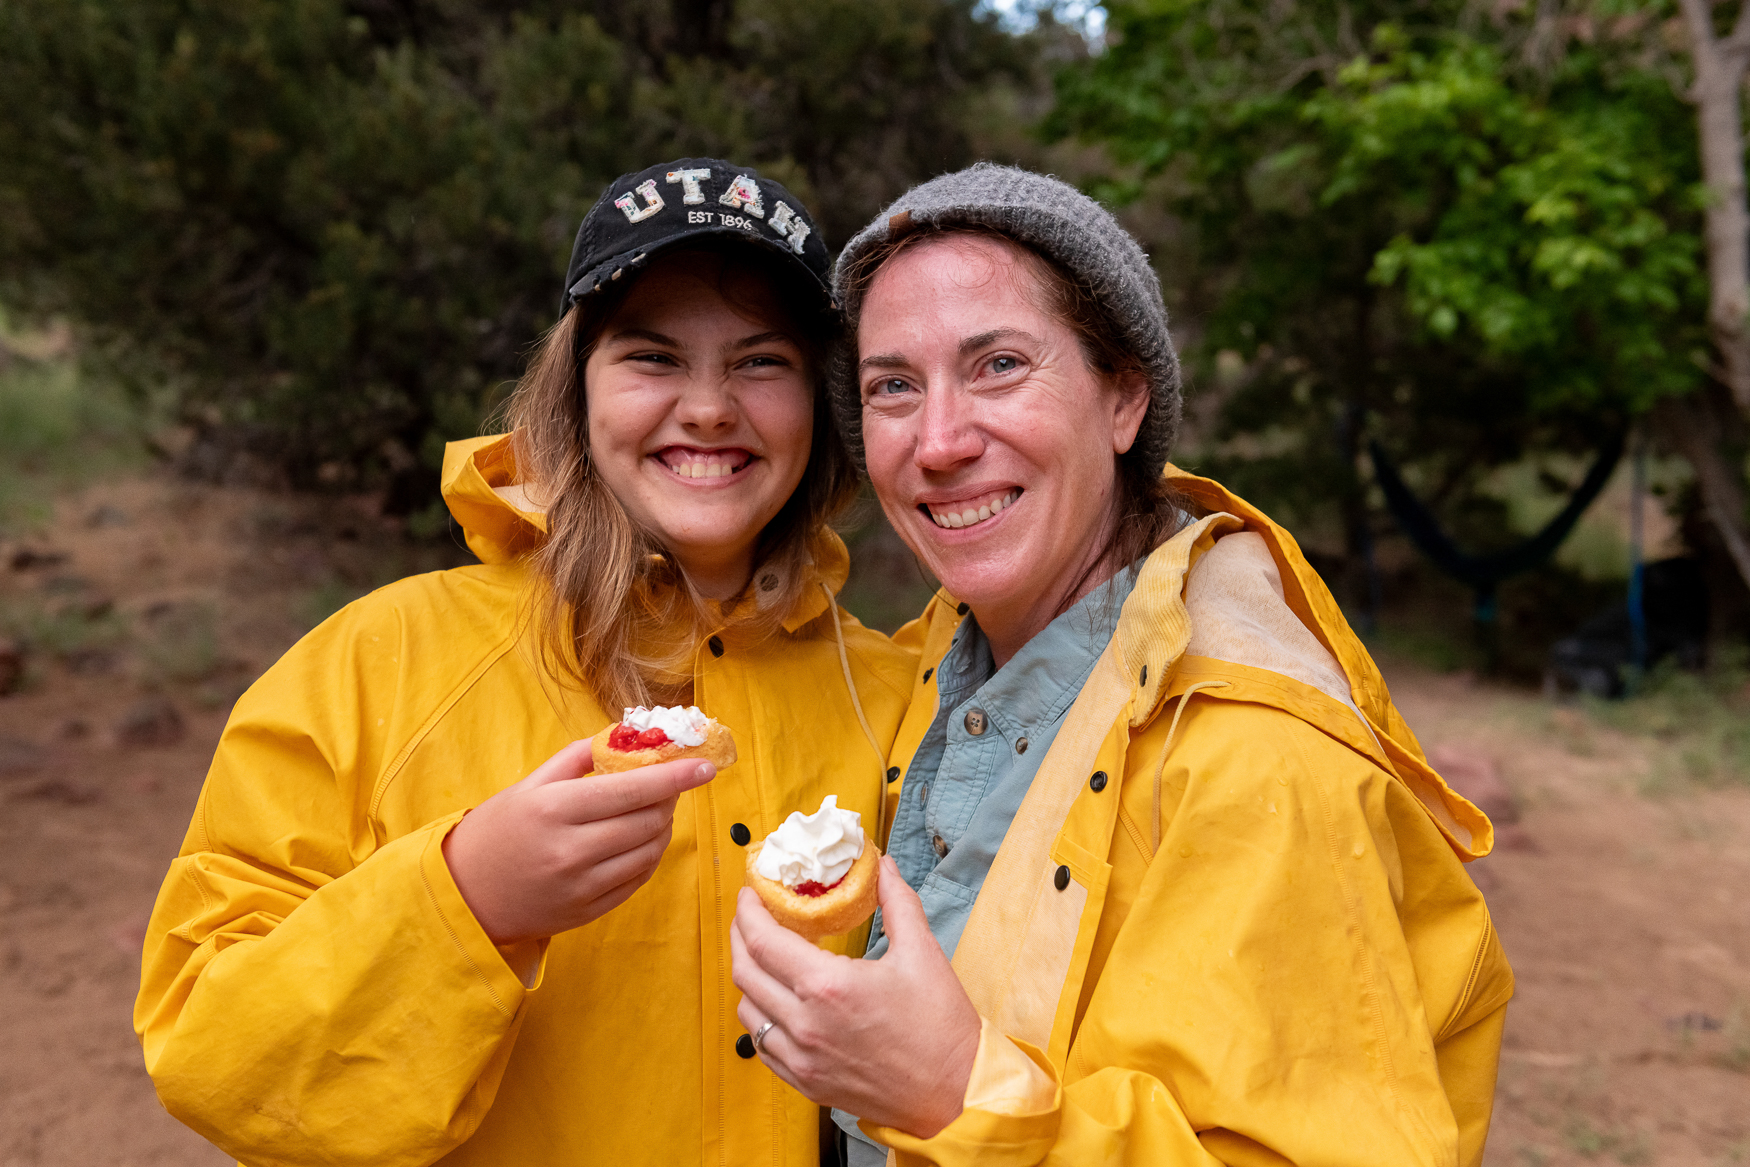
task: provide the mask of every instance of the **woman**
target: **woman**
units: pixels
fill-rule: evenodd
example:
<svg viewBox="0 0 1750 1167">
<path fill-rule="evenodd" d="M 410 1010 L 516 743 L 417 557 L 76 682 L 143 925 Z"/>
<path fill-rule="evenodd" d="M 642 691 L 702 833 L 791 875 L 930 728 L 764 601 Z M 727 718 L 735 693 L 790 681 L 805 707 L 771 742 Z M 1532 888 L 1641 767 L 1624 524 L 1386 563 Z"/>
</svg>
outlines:
<svg viewBox="0 0 1750 1167">
<path fill-rule="evenodd" d="M 856 478 L 825 417 L 820 353 L 830 330 L 825 254 L 800 203 L 778 184 L 718 160 L 688 159 L 619 178 L 583 220 L 566 280 L 564 309 L 509 406 L 515 434 L 451 445 L 443 492 L 483 564 L 400 581 L 352 605 L 303 639 L 238 702 L 152 920 L 135 1023 L 165 1107 L 250 1165 L 612 1162 L 815 1163 L 821 1112 L 759 1068 L 734 1016 L 726 937 L 745 844 L 832 793 L 876 827 L 881 762 L 907 701 L 914 659 L 833 606 L 848 558 L 826 523 L 845 503 Z M 697 704 L 735 732 L 740 761 L 713 777 L 710 765 L 681 762 L 591 778 L 590 736 L 631 704 Z"/>
<path fill-rule="evenodd" d="M 865 962 L 799 946 L 745 893 L 731 935 L 742 1018 L 777 1074 L 840 1114 L 853 1163 L 985 1163 L 1476 1164 L 1483 1154 L 1510 973 L 1464 861 L 1488 852 L 1492 828 L 1430 770 L 1367 654 L 1286 531 L 1214 483 L 1165 466 L 1179 408 L 1178 372 L 1157 284 L 1141 251 L 1104 209 L 1060 182 L 985 165 L 913 189 L 847 246 L 836 278 L 856 344 L 835 385 L 842 423 L 900 534 L 943 581 L 945 591 L 901 637 L 923 645 L 915 698 L 892 755 L 905 777 L 880 883 L 881 914 Z"/>
</svg>

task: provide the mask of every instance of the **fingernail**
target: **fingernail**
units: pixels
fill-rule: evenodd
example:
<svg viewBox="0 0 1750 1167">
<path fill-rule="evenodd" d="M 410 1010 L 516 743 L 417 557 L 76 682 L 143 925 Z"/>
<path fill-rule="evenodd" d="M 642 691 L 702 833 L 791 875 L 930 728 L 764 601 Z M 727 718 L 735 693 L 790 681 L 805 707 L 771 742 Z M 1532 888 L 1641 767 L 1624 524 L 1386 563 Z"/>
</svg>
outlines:
<svg viewBox="0 0 1750 1167">
<path fill-rule="evenodd" d="M 712 763 L 706 762 L 700 764 L 696 771 L 696 775 L 701 782 L 709 781 L 715 774 L 715 768 Z"/>
</svg>

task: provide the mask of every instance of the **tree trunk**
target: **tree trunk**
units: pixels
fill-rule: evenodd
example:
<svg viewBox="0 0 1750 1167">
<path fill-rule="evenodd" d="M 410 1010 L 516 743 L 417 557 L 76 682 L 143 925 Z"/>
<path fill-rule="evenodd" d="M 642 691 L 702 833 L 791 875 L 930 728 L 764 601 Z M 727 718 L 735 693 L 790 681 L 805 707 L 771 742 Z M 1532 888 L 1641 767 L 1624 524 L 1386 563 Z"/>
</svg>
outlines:
<svg viewBox="0 0 1750 1167">
<path fill-rule="evenodd" d="M 1690 97 L 1697 108 L 1701 159 L 1710 198 L 1704 217 L 1710 290 L 1710 328 L 1720 360 L 1719 377 L 1728 386 L 1740 411 L 1750 414 L 1750 217 L 1746 210 L 1746 187 L 1740 93 L 1746 67 L 1750 60 L 1750 5 L 1745 6 L 1731 35 L 1722 40 L 1713 36 L 1710 0 L 1681 0 L 1691 37 L 1695 79 Z"/>
<path fill-rule="evenodd" d="M 1665 438 L 1693 467 L 1705 510 L 1720 535 L 1741 577 L 1750 585 L 1750 541 L 1744 533 L 1745 494 L 1740 469 L 1722 452 L 1719 419 L 1710 416 L 1706 403 L 1694 396 L 1666 399 L 1655 408 L 1653 420 Z"/>
<path fill-rule="evenodd" d="M 1750 1 L 1743 4 L 1730 34 L 1722 39 L 1714 34 L 1712 0 L 1679 0 L 1690 37 L 1695 82 L 1688 96 L 1696 108 L 1703 175 L 1710 197 L 1705 213 L 1706 258 L 1710 285 L 1709 330 L 1718 357 L 1712 374 L 1728 389 L 1739 413 L 1750 418 L 1750 214 L 1746 207 L 1746 184 L 1740 95 L 1750 54 Z M 1706 408 L 1698 403 L 1670 401 L 1660 407 L 1658 424 L 1694 469 L 1708 515 L 1718 529 L 1746 585 L 1750 587 L 1750 537 L 1746 536 L 1742 469 L 1722 453 L 1718 427 L 1709 423 Z"/>
</svg>

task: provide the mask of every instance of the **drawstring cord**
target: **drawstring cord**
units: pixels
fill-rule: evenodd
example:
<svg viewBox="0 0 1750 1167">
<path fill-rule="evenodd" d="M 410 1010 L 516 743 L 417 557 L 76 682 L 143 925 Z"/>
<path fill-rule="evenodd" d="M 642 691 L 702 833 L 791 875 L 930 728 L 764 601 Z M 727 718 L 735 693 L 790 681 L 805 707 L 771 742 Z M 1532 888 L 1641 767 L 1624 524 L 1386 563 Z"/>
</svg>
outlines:
<svg viewBox="0 0 1750 1167">
<path fill-rule="evenodd" d="M 886 757 L 879 745 L 861 705 L 857 688 L 852 678 L 837 604 L 830 587 L 824 582 L 820 582 L 832 619 L 839 659 L 852 705 L 866 739 L 876 758 L 878 773 L 876 821 L 876 840 L 884 839 L 886 795 L 885 783 Z"/>
<path fill-rule="evenodd" d="M 1165 764 L 1176 735 L 1180 717 L 1193 694 L 1199 689 L 1227 687 L 1229 683 L 1224 681 L 1199 681 L 1189 686 L 1181 696 L 1172 719 L 1166 740 L 1163 745 L 1153 779 L 1153 804 L 1151 861 L 1159 849 L 1161 840 L 1162 784 Z"/>
</svg>

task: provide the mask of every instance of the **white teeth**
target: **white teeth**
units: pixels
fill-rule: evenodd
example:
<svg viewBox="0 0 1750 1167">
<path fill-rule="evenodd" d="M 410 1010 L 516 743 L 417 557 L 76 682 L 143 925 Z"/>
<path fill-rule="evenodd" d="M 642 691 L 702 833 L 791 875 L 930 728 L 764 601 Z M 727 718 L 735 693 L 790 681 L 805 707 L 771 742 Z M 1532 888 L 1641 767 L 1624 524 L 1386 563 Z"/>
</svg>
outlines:
<svg viewBox="0 0 1750 1167">
<path fill-rule="evenodd" d="M 959 529 L 980 523 L 999 513 L 1014 502 L 1019 496 L 1020 490 L 1011 490 L 1008 494 L 990 502 L 981 505 L 976 509 L 969 509 L 959 512 L 940 512 L 932 510 L 929 513 L 938 526 L 950 529 Z"/>
<path fill-rule="evenodd" d="M 725 461 L 712 458 L 700 460 L 689 457 L 677 462 L 668 463 L 670 469 L 679 476 L 694 479 L 705 479 L 718 478 L 733 475 L 737 470 L 732 461 Z"/>
</svg>

